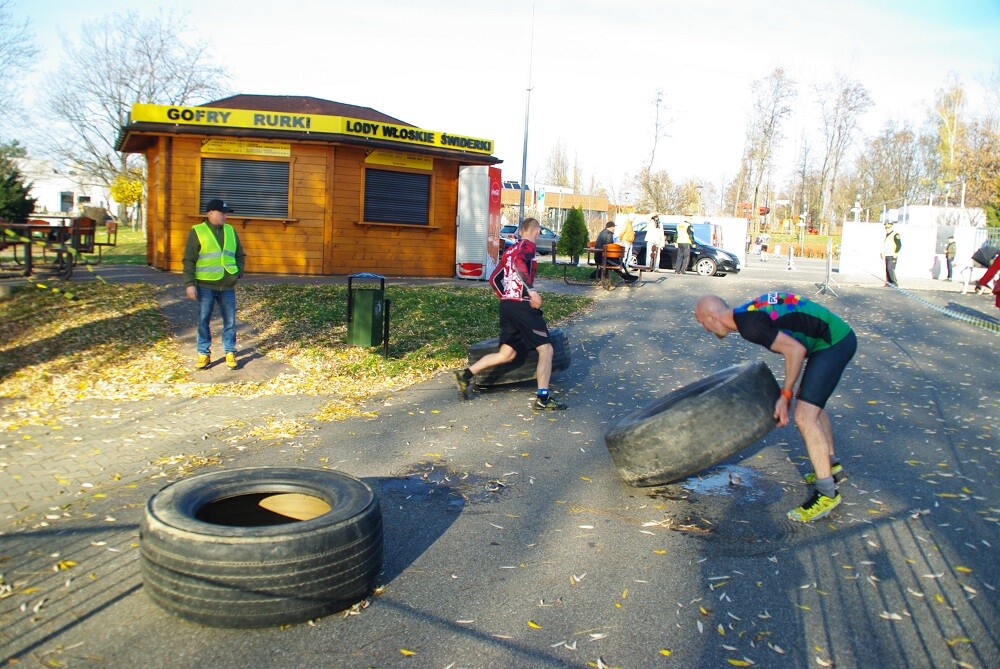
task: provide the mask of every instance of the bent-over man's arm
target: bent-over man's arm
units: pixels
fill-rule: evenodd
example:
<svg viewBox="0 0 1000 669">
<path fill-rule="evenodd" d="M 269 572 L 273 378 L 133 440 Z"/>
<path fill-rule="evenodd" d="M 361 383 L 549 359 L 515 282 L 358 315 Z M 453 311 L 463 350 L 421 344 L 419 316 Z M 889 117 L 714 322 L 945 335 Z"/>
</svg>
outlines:
<svg viewBox="0 0 1000 669">
<path fill-rule="evenodd" d="M 806 349 L 801 343 L 786 333 L 780 331 L 769 349 L 783 356 L 785 361 L 785 372 L 783 390 L 793 393 L 806 356 Z M 788 425 L 788 410 L 790 399 L 781 394 L 776 403 L 774 416 L 780 426 Z"/>
</svg>

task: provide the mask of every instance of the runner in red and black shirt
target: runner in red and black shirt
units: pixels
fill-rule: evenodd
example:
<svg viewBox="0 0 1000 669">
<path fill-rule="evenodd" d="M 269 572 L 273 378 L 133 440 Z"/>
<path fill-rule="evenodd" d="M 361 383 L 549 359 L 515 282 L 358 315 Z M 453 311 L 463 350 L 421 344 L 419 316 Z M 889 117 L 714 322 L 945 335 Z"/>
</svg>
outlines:
<svg viewBox="0 0 1000 669">
<path fill-rule="evenodd" d="M 500 346 L 497 352 L 484 356 L 469 367 L 455 372 L 456 381 L 463 399 L 468 399 L 473 375 L 494 366 L 507 363 L 535 348 L 538 354 L 536 373 L 538 389 L 533 408 L 541 410 L 561 410 L 567 407 L 550 396 L 549 387 L 552 366 L 553 348 L 541 308 L 542 298 L 533 287 L 536 269 L 535 242 L 542 228 L 535 218 L 527 218 L 519 226 L 520 240 L 505 251 L 490 280 L 500 299 Z"/>
<path fill-rule="evenodd" d="M 836 314 L 804 297 L 790 292 L 769 292 L 733 309 L 716 295 L 705 295 L 696 304 L 695 316 L 705 329 L 721 339 L 736 331 L 745 339 L 782 355 L 785 362 L 784 386 L 775 404 L 774 417 L 779 427 L 789 423 L 789 409 L 796 385 L 799 381 L 794 420 L 801 434 L 814 470 L 804 478 L 816 488 L 808 500 L 788 513 L 790 519 L 800 521 L 813 521 L 828 515 L 842 501 L 836 485 L 847 478 L 840 463 L 836 461 L 831 421 L 825 406 L 835 389 L 845 368 L 856 352 L 857 338 L 851 327 Z"/>
</svg>

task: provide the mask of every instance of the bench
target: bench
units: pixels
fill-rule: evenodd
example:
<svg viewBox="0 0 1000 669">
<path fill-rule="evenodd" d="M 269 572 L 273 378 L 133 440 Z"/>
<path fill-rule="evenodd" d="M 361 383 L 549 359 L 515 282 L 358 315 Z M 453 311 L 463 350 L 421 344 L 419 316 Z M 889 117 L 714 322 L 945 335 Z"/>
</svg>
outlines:
<svg viewBox="0 0 1000 669">
<path fill-rule="evenodd" d="M 622 268 L 622 259 L 624 255 L 624 246 L 617 244 L 609 244 L 604 247 L 603 252 L 595 248 L 595 244 L 592 240 L 583 251 L 583 255 L 587 257 L 586 266 L 594 268 L 596 278 L 586 281 L 579 281 L 571 279 L 569 273 L 569 267 L 578 267 L 578 263 L 558 261 L 555 252 L 555 244 L 553 244 L 552 255 L 552 261 L 554 265 L 563 267 L 563 278 L 565 283 L 571 285 L 593 285 L 595 282 L 607 290 L 612 290 L 623 282 L 619 273 Z M 632 285 L 638 285 L 641 279 L 642 271 L 648 268 L 640 266 L 628 266 L 629 270 L 638 272 L 636 282 Z"/>
</svg>

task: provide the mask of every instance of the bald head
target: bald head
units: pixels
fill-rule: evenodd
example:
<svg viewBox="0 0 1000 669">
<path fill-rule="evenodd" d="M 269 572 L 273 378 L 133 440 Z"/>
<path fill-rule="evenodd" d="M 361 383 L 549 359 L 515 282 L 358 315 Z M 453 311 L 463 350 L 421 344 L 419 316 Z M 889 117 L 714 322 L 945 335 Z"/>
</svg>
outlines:
<svg viewBox="0 0 1000 669">
<path fill-rule="evenodd" d="M 697 303 L 695 309 L 696 320 L 708 331 L 720 338 L 735 330 L 735 324 L 732 318 L 732 310 L 724 300 L 715 295 L 704 295 Z"/>
</svg>

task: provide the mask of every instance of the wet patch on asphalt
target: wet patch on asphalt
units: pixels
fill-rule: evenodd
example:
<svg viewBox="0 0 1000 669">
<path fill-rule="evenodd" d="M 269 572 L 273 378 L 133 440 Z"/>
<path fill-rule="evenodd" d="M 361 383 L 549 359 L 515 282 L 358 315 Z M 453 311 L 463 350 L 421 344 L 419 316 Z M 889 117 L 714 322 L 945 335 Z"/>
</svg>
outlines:
<svg viewBox="0 0 1000 669">
<path fill-rule="evenodd" d="M 781 486 L 765 477 L 752 468 L 738 465 L 724 465 L 707 470 L 699 475 L 684 479 L 676 483 L 651 490 L 648 494 L 650 498 L 686 502 L 673 519 L 663 522 L 665 528 L 694 534 L 711 543 L 713 553 L 732 556 L 751 556 L 770 552 L 785 547 L 787 535 L 793 531 L 793 524 L 782 514 L 776 518 L 769 507 L 781 499 L 784 491 Z"/>
</svg>

